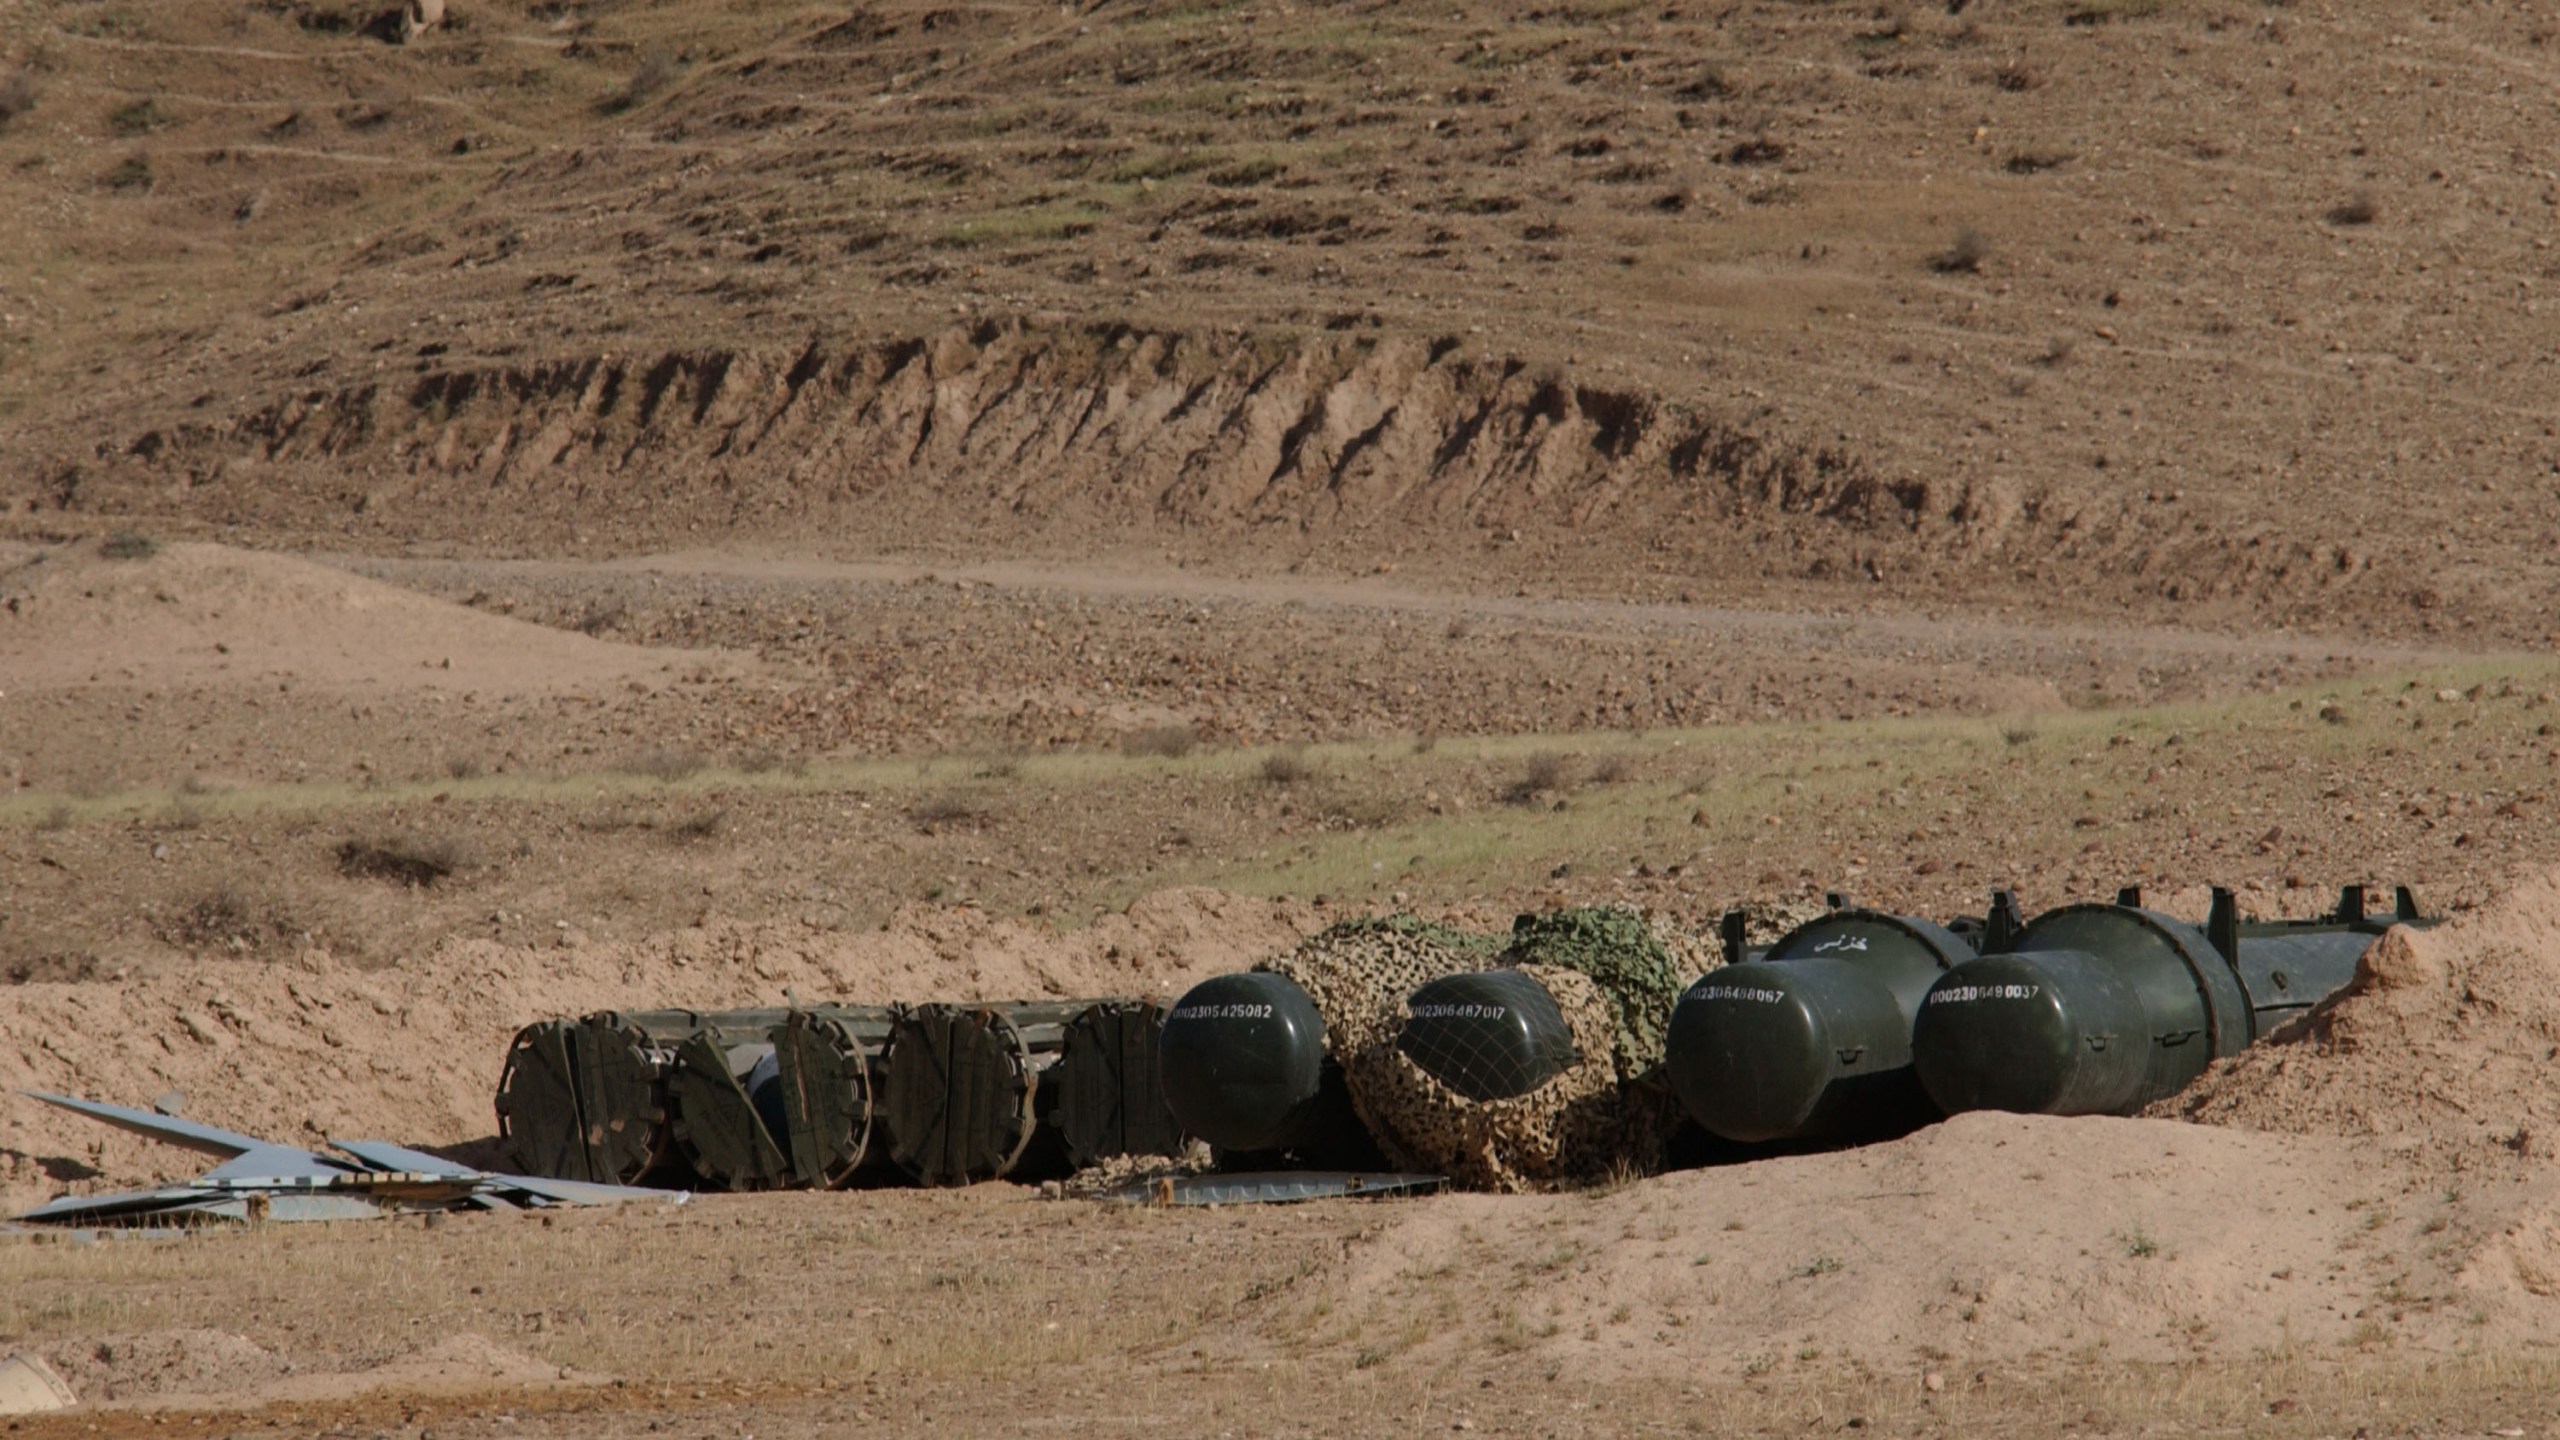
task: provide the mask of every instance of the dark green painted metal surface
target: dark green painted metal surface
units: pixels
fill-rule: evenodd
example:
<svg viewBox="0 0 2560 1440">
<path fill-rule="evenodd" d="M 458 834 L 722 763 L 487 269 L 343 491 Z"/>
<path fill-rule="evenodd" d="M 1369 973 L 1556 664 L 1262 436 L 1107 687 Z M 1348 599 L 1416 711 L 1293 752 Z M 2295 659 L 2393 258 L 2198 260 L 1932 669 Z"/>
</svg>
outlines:
<svg viewBox="0 0 2560 1440">
<path fill-rule="evenodd" d="M 1293 981 L 1266 971 L 1213 976 L 1185 993 L 1168 1013 L 1158 1042 L 1165 1097 L 1182 1130 L 1223 1150 L 1258 1152 L 1321 1144 L 1348 1126 L 1358 1131 L 1337 1069 L 1329 1057 L 1323 1021 L 1309 995 Z"/>
<path fill-rule="evenodd" d="M 1157 1044 L 1166 1011 L 1160 1006 L 1138 1002 L 1105 1002 L 1085 1007 L 1063 1028 L 1059 1061 L 1043 1078 L 1043 1090 L 1055 1097 L 1047 1120 L 1059 1132 L 1069 1165 L 1080 1169 L 1116 1155 L 1177 1155 L 1183 1147 L 1182 1129 L 1165 1100 Z"/>
<path fill-rule="evenodd" d="M 718 1030 L 703 1029 L 678 1045 L 667 1081 L 671 1129 L 679 1149 L 698 1176 L 715 1187 L 735 1191 L 765 1190 L 789 1183 L 789 1163 L 749 1087 L 758 1080 L 771 1087 L 775 1080 L 755 1075 L 758 1064 L 771 1062 L 773 1051 L 769 1044 L 725 1045 Z"/>
<path fill-rule="evenodd" d="M 495 1100 L 499 1136 L 508 1143 L 526 1173 L 547 1177 L 591 1181 L 601 1179 L 586 1137 L 573 1048 L 578 1031 L 577 1021 L 554 1019 L 524 1026 L 510 1042 Z"/>
<path fill-rule="evenodd" d="M 673 1152 L 663 1078 L 672 1051 L 643 1027 L 610 1011 L 582 1018 L 570 1043 L 584 1143 L 591 1174 L 581 1177 L 604 1183 L 635 1184 L 670 1163 Z"/>
<path fill-rule="evenodd" d="M 891 1029 L 888 1010 L 837 1009 L 794 1013 L 773 1032 L 783 1127 L 782 1142 L 795 1182 L 804 1187 L 831 1188 L 847 1184 L 871 1151 L 874 1128 L 874 1070 Z"/>
<path fill-rule="evenodd" d="M 1405 1018 L 1398 1034 L 1397 1047 L 1422 1070 L 1467 1099 L 1486 1102 L 1525 1095 L 1550 1081 L 1580 1059 L 1568 1026 L 1553 997 L 1535 977 L 1517 970 L 1495 970 L 1445 976 L 1425 983 L 1407 997 Z"/>
<path fill-rule="evenodd" d="M 953 1187 L 1001 1177 L 1019 1160 L 1034 1134 L 1038 1080 L 1028 1046 L 1014 1023 L 993 1007 L 935 1004 L 904 1010 L 891 1028 L 881 1095 L 891 1161 L 919 1184 Z"/>
<path fill-rule="evenodd" d="M 1667 1077 L 1691 1117 L 1712 1134 L 1742 1142 L 1884 1134 L 1909 1129 L 1935 1113 L 1911 1068 L 1913 1020 L 1931 984 L 1949 967 L 1975 958 L 1974 949 L 1951 930 L 1924 919 L 1846 908 L 1799 926 L 1758 959 L 1714 969 L 1685 990 L 1670 1023 L 1666 1062 Z"/>
<path fill-rule="evenodd" d="M 2245 1049 L 2255 1035 L 2250 1006 L 2235 969 L 2196 927 L 2163 914 L 2126 905 L 2074 905 L 2041 915 L 2015 938 L 2010 953 L 1985 956 L 1950 969 L 1932 987 L 1913 1026 L 1914 1065 L 1931 1099 L 1949 1114 L 1980 1108 L 2054 1114 L 2127 1114 L 2181 1089 L 2215 1058 Z"/>
<path fill-rule="evenodd" d="M 578 1020 L 542 1022 L 519 1033 L 502 1076 L 498 1100 L 501 1129 L 530 1173 L 556 1178 L 632 1185 L 647 1175 L 672 1169 L 677 1158 L 665 1081 L 678 1044 L 706 1028 L 733 1040 L 759 1038 L 789 1013 L 778 1008 L 708 1013 L 676 1010 L 595 1013 Z"/>
</svg>

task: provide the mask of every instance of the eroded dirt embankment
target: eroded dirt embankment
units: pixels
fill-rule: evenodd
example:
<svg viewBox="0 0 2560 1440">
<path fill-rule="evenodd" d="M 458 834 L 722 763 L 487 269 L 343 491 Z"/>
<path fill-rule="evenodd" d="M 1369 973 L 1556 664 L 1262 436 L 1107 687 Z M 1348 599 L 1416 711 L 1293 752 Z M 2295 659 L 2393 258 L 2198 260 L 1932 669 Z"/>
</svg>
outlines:
<svg viewBox="0 0 2560 1440">
<path fill-rule="evenodd" d="M 909 906 L 878 932 L 852 933 L 773 923 L 719 922 L 630 942 L 591 942 L 571 931 L 552 946 L 455 939 L 389 969 L 364 969 L 317 949 L 276 965 L 195 959 L 78 982 L 0 986 L 0 1091 L 42 1090 L 137 1105 L 170 1095 L 188 1118 L 296 1145 L 376 1135 L 429 1146 L 470 1142 L 492 1134 L 493 1100 L 509 1037 L 523 1024 L 548 1016 L 670 1005 L 704 1009 L 823 1000 L 871 1003 L 1088 996 L 1170 997 L 1201 979 L 1285 949 L 1318 923 L 1306 905 L 1177 889 L 1155 894 L 1075 932 L 991 918 L 969 907 Z M 13 1211 L 62 1191 L 124 1188 L 199 1173 L 202 1159 L 14 1096 L 0 1103 L 0 1210 Z M 509 1164 L 495 1151 L 473 1158 Z"/>
<path fill-rule="evenodd" d="M 1830 581 L 1840 598 L 2015 594 L 2082 610 L 2131 604 L 2192 619 L 2215 613 L 2334 623 L 2343 596 L 2387 626 L 2448 602 L 2388 556 L 2229 521 L 2191 499 L 2170 525 L 2139 500 L 1967 474 L 1890 475 L 1850 449 L 1640 389 L 1607 387 L 1460 343 L 1332 334 L 1303 339 L 992 324 L 887 340 L 810 339 L 775 348 L 575 356 L 489 368 L 449 368 L 432 355 L 376 381 L 267 399 L 227 419 L 141 429 L 5 481 L 14 511 L 132 515 L 378 542 L 432 540 L 476 549 L 695 546 L 712 537 L 915 554 L 1171 552 L 1216 561 L 1251 536 L 1260 564 L 1355 570 L 1397 566 L 1462 582 L 1621 595 L 1747 596 L 1774 585 Z"/>
</svg>

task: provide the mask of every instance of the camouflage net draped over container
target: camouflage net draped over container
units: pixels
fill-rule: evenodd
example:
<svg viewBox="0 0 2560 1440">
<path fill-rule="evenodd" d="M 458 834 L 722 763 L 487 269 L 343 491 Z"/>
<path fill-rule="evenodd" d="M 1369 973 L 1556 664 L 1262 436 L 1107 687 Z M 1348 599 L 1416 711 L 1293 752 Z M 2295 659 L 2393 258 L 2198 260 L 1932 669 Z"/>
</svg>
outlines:
<svg viewBox="0 0 2560 1440">
<path fill-rule="evenodd" d="M 1649 1085 L 1625 1086 L 1617 1079 L 1613 1041 L 1619 1022 L 1617 1008 L 1594 981 L 1578 971 L 1541 965 L 1518 966 L 1553 996 L 1582 1058 L 1528 1095 L 1493 1101 L 1470 1101 L 1422 1070 L 1391 1042 L 1367 1047 L 1345 1065 L 1350 1089 L 1362 1116 L 1397 1163 L 1447 1173 L 1458 1186 L 1482 1190 L 1517 1191 L 1604 1177 L 1622 1169 L 1648 1171 L 1659 1168 L 1664 1140 L 1676 1118 L 1670 1098 Z"/>
<path fill-rule="evenodd" d="M 1598 988 L 1613 1012 L 1612 1052 L 1618 1081 L 1629 1084 L 1651 1074 L 1661 1063 L 1669 1014 L 1692 975 L 1673 957 L 1646 918 L 1634 911 L 1615 907 L 1585 907 L 1519 917 L 1502 963 L 1522 969 L 1558 968 L 1586 975 Z"/>
<path fill-rule="evenodd" d="M 1329 1053 L 1348 1072 L 1357 1057 L 1382 1048 L 1391 1051 L 1401 1026 L 1407 995 L 1427 982 L 1446 976 L 1489 968 L 1501 951 L 1504 939 L 1429 921 L 1407 914 L 1342 921 L 1305 940 L 1290 953 L 1264 961 L 1254 968 L 1290 979 L 1308 994 L 1324 1023 Z M 1355 1111 L 1393 1159 L 1398 1156 L 1378 1117 L 1368 1112 L 1356 1087 L 1352 1091 Z"/>
</svg>

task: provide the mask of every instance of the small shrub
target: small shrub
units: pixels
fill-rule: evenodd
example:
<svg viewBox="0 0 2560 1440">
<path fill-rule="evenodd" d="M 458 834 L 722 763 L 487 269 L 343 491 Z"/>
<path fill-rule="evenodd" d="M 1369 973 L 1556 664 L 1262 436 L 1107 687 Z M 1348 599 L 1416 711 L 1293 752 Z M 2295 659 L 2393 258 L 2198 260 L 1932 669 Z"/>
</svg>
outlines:
<svg viewBox="0 0 2560 1440">
<path fill-rule="evenodd" d="M 1603 785 L 1616 785 L 1631 779 L 1633 775 L 1633 765 L 1629 758 L 1622 754 L 1611 754 L 1604 757 L 1596 764 L 1590 777 L 1593 783 Z"/>
<path fill-rule="evenodd" d="M 137 560 L 150 558 L 158 553 L 160 546 L 155 539 L 138 531 L 120 530 L 110 534 L 100 542 L 99 553 L 104 558 L 116 560 Z"/>
<path fill-rule="evenodd" d="M 692 842 L 710 839 L 717 834 L 725 822 L 728 811 L 726 807 L 712 807 L 689 816 L 670 827 L 670 834 L 679 841 Z"/>
<path fill-rule="evenodd" d="M 2021 60 L 2013 60 L 1997 66 L 1991 73 L 1991 83 L 2000 90 L 2011 93 L 2023 93 L 2040 88 L 2045 82 L 2041 73 Z"/>
<path fill-rule="evenodd" d="M 2011 154 L 2004 163 L 2005 170 L 2012 175 L 2032 175 L 2060 168 L 2076 159 L 2077 153 L 2065 150 L 2025 150 Z"/>
<path fill-rule="evenodd" d="M 1574 763 L 1570 757 L 1555 751 L 1540 751 L 1529 757 L 1523 775 L 1504 792 L 1504 798 L 1513 804 L 1527 804 L 1543 795 L 1562 790 L 1570 785 L 1574 777 Z"/>
<path fill-rule="evenodd" d="M 2166 0 L 2084 0 L 2067 11 L 2063 23 L 2072 26 L 2090 26 L 2159 15 Z"/>
<path fill-rule="evenodd" d="M 37 821 L 37 829 L 46 832 L 57 832 L 68 828 L 72 820 L 72 810 L 67 802 L 57 801 L 49 807 Z"/>
<path fill-rule="evenodd" d="M 2325 217 L 2330 224 L 2343 227 L 2365 226 L 2374 223 L 2379 217 L 2378 200 L 2370 192 L 2359 192 L 2329 210 Z"/>
<path fill-rule="evenodd" d="M 0 128 L 5 128 L 10 122 L 32 110 L 36 103 L 38 92 L 32 73 L 21 67 L 12 67 L 4 74 L 0 74 Z"/>
<path fill-rule="evenodd" d="M 482 773 L 482 766 L 479 760 L 471 756 L 456 755 L 447 757 L 443 767 L 446 778 L 456 781 L 468 781 L 478 778 Z"/>
<path fill-rule="evenodd" d="M 1990 252 L 1990 242 L 1980 231 L 1968 226 L 1957 231 L 1948 249 L 1931 258 L 1931 267 L 1940 273 L 1978 273 Z"/>
<path fill-rule="evenodd" d="M 196 944 L 229 939 L 248 923 L 249 905 L 240 893 L 228 885 L 206 893 L 184 906 L 169 926 L 170 935 L 184 943 Z"/>
<path fill-rule="evenodd" d="M 35 983 L 86 983 L 97 979 L 106 968 L 95 955 L 77 952 L 48 952 L 15 959 L 0 969 L 0 984 L 19 985 Z M 89 1171 L 92 1177 L 100 1172 Z"/>
<path fill-rule="evenodd" d="M 653 50 L 644 55 L 631 77 L 620 87 L 600 103 L 601 112 L 610 115 L 623 113 L 643 104 L 669 87 L 680 74 L 681 64 L 672 53 L 662 50 Z"/>
<path fill-rule="evenodd" d="M 449 839 L 441 837 L 387 837 L 369 840 L 351 838 L 340 844 L 335 855 L 341 875 L 352 878 L 394 881 L 412 889 L 429 888 L 451 876 L 460 864 L 459 848 Z"/>
<path fill-rule="evenodd" d="M 707 768 L 710 759 L 699 751 L 681 748 L 671 748 L 646 752 L 625 760 L 618 768 L 626 773 L 671 783 L 688 778 Z"/>
<path fill-rule="evenodd" d="M 126 158 L 104 176 L 104 183 L 109 189 L 120 192 L 148 191 L 155 181 L 148 160 L 138 154 Z"/>
<path fill-rule="evenodd" d="M 186 949 L 222 948 L 237 951 L 258 951 L 271 942 L 289 939 L 303 928 L 288 914 L 266 900 L 227 883 L 202 894 L 179 908 L 157 931 L 164 942 Z"/>
<path fill-rule="evenodd" d="M 1198 735 L 1187 722 L 1146 727 L 1123 736 L 1122 747 L 1125 754 L 1142 757 L 1179 758 L 1191 752 L 1198 744 Z"/>
<path fill-rule="evenodd" d="M 924 834 L 933 834 L 944 828 L 963 825 L 976 826 L 986 820 L 986 812 L 963 796 L 952 794 L 942 794 L 919 801 L 908 812 L 910 821 Z"/>
<path fill-rule="evenodd" d="M 627 607 L 619 602 L 597 602 L 589 606 L 574 624 L 576 630 L 591 637 L 598 636 L 620 625 L 627 617 Z"/>
<path fill-rule="evenodd" d="M 1313 778 L 1316 771 L 1303 749 L 1293 748 L 1269 754 L 1260 767 L 1261 778 L 1272 785 L 1287 785 L 1303 783 Z"/>
<path fill-rule="evenodd" d="M 171 123 L 171 117 L 159 108 L 152 97 L 143 97 L 121 106 L 110 115 L 111 124 L 119 135 L 136 136 L 162 128 Z"/>
<path fill-rule="evenodd" d="M 2002 736 L 2004 742 L 2012 748 L 2024 746 L 2033 742 L 2037 737 L 2037 732 L 2030 726 L 2014 726 L 2003 729 Z"/>
</svg>

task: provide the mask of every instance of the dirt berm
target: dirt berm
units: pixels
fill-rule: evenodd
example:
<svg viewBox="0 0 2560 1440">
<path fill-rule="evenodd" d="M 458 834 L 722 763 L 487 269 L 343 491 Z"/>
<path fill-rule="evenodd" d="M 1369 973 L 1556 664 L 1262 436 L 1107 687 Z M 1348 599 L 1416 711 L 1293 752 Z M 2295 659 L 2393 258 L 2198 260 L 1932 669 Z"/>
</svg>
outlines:
<svg viewBox="0 0 2560 1440">
<path fill-rule="evenodd" d="M 701 1008 L 835 999 L 868 1002 L 1128 995 L 1170 998 L 1195 981 L 1290 947 L 1318 922 L 1308 906 L 1178 889 L 1148 896 L 1090 926 L 1065 934 L 963 908 L 907 906 L 881 932 L 857 934 L 778 923 L 719 923 L 631 942 L 518 947 L 478 940 L 449 941 L 395 969 L 360 969 L 316 950 L 285 964 L 197 961 L 141 970 L 120 981 L 0 986 L 0 1090 L 37 1089 L 140 1105 L 171 1094 L 187 1118 L 291 1144 L 317 1145 L 322 1138 L 385 1138 L 438 1147 L 492 1135 L 492 1100 L 508 1037 L 532 1018 L 655 1005 Z M 0 1205 L 18 1209 L 65 1190 L 117 1188 L 198 1173 L 201 1160 L 11 1095 L 0 1140 Z"/>
</svg>

